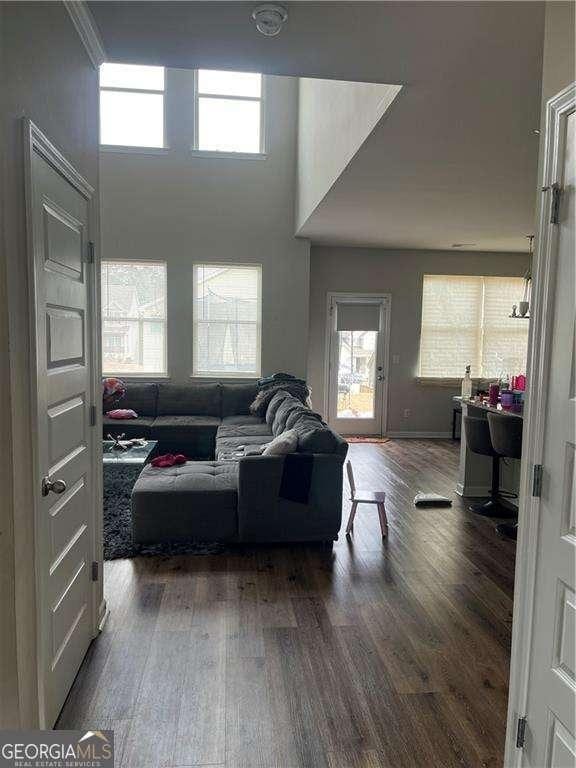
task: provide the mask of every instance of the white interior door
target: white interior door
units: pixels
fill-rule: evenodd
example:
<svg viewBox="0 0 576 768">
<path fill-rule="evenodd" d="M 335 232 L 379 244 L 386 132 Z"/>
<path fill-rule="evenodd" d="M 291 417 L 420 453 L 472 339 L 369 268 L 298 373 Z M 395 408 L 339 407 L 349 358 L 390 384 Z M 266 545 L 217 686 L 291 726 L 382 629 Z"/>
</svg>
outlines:
<svg viewBox="0 0 576 768">
<path fill-rule="evenodd" d="M 334 294 L 329 297 L 328 318 L 328 345 L 329 349 L 328 384 L 328 422 L 338 433 L 345 435 L 381 435 L 385 433 L 388 377 L 388 349 L 390 300 L 387 296 L 340 294 Z"/>
<path fill-rule="evenodd" d="M 576 154 L 575 143 L 576 118 L 573 105 L 561 117 L 558 124 L 557 159 L 557 180 L 562 192 L 553 248 L 556 268 L 553 306 L 547 308 L 552 317 L 551 353 L 546 393 L 543 450 L 543 480 L 536 568 L 532 646 L 529 671 L 526 719 L 526 739 L 520 764 L 535 767 L 573 768 L 576 764 L 575 728 L 576 668 L 576 597 L 575 593 L 576 543 L 576 480 L 575 475 L 576 427 L 575 288 L 576 284 L 575 255 Z"/>
<path fill-rule="evenodd" d="M 52 728 L 94 633 L 93 591 L 91 578 L 94 529 L 94 488 L 91 419 L 93 356 L 91 348 L 90 265 L 89 221 L 91 188 L 34 126 L 29 126 L 28 230 L 30 235 L 31 279 L 35 309 L 32 330 L 35 366 L 32 378 L 36 428 L 34 447 L 36 474 L 36 561 L 38 637 L 38 667 L 42 726 Z"/>
</svg>

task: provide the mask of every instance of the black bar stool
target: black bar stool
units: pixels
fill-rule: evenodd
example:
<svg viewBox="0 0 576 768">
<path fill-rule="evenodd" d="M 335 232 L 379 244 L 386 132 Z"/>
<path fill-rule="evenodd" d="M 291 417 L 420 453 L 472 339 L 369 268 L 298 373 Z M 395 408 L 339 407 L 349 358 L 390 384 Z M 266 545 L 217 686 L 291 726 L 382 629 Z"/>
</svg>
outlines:
<svg viewBox="0 0 576 768">
<path fill-rule="evenodd" d="M 510 416 L 504 416 L 493 413 L 488 413 L 488 421 L 491 440 L 494 450 L 502 457 L 521 459 L 522 449 L 523 419 Z M 498 524 L 496 527 L 497 532 L 507 537 L 517 539 L 517 519 L 516 522 Z"/>
<path fill-rule="evenodd" d="M 507 518 L 515 516 L 510 510 L 501 505 L 499 497 L 500 475 L 500 455 L 494 448 L 491 439 L 488 419 L 483 418 L 464 416 L 464 427 L 467 446 L 471 452 L 492 457 L 492 477 L 490 497 L 487 501 L 469 506 L 470 511 L 486 516 Z"/>
</svg>

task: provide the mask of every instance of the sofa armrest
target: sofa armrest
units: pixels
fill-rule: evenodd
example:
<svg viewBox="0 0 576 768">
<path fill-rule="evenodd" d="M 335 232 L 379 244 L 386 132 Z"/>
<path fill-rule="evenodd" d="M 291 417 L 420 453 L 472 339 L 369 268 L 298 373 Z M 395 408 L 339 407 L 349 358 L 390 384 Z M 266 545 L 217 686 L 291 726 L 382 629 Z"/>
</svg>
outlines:
<svg viewBox="0 0 576 768">
<path fill-rule="evenodd" d="M 300 503 L 281 497 L 280 492 L 285 460 L 285 456 L 251 456 L 242 458 L 239 463 L 238 508 L 239 534 L 240 541 L 324 541 L 336 539 L 341 525 L 343 460 L 342 456 L 335 454 L 312 454 L 313 462 L 308 503 Z"/>
</svg>

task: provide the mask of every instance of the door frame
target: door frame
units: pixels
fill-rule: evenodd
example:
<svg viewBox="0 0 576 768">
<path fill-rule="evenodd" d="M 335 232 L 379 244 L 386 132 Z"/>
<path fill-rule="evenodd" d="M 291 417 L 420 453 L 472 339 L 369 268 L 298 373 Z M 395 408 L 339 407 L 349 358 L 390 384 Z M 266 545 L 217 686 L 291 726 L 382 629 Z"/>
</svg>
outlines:
<svg viewBox="0 0 576 768">
<path fill-rule="evenodd" d="M 558 228 L 550 220 L 552 200 L 549 189 L 542 189 L 539 211 L 538 234 L 533 266 L 533 284 L 527 373 L 529 384 L 524 422 L 523 452 L 519 494 L 519 519 L 516 561 L 510 681 L 504 766 L 508 768 L 521 767 L 522 751 L 516 746 L 518 719 L 526 716 L 532 643 L 538 542 L 540 519 L 540 500 L 532 495 L 533 467 L 543 462 L 545 414 L 548 390 L 548 369 L 552 344 L 554 298 L 558 239 Z M 566 88 L 547 102 L 546 108 L 544 152 L 541 187 L 548 188 L 560 179 L 563 143 L 562 127 L 567 117 L 576 107 L 576 82 Z"/>
<path fill-rule="evenodd" d="M 372 293 L 348 291 L 344 292 L 338 292 L 328 291 L 326 301 L 324 359 L 324 378 L 323 413 L 328 422 L 330 417 L 330 375 L 333 352 L 332 348 L 332 341 L 333 337 L 331 324 L 332 320 L 330 308 L 339 299 L 349 299 L 356 298 L 360 300 L 367 299 L 380 299 L 385 301 L 387 306 L 387 317 L 386 326 L 381 332 L 383 336 L 383 358 L 382 362 L 384 379 L 382 383 L 382 395 L 380 425 L 380 435 L 385 436 L 387 431 L 388 415 L 389 383 L 389 362 L 392 298 L 391 293 Z"/>
<path fill-rule="evenodd" d="M 42 131 L 29 118 L 22 118 L 23 133 L 26 219 L 26 246 L 29 294 L 28 299 L 28 328 L 30 355 L 29 365 L 30 381 L 29 395 L 31 423 L 30 439 L 32 466 L 32 486 L 34 529 L 34 550 L 33 555 L 35 610 L 35 629 L 38 719 L 40 728 L 52 727 L 52 723 L 46 722 L 43 687 L 44 656 L 46 649 L 42 647 L 42 605 L 43 587 L 40 581 L 40 551 L 38 545 L 41 470 L 36 435 L 39 422 L 37 407 L 37 394 L 34 384 L 37 378 L 38 358 L 36 339 L 37 325 L 34 240 L 33 225 L 34 210 L 32 160 L 34 153 L 39 155 L 77 190 L 88 201 L 88 240 L 94 243 L 94 262 L 87 264 L 87 320 L 90 324 L 90 336 L 93 365 L 90 390 L 91 404 L 95 405 L 101 401 L 100 366 L 101 348 L 99 330 L 100 312 L 99 289 L 99 246 L 98 201 L 95 188 L 80 174 Z M 108 613 L 103 595 L 102 562 L 102 482 L 101 463 L 102 443 L 99 438 L 102 432 L 101 408 L 96 407 L 96 419 L 89 438 L 92 455 L 92 501 L 91 557 L 98 571 L 97 578 L 91 581 L 90 600 L 91 634 L 96 638 Z"/>
</svg>

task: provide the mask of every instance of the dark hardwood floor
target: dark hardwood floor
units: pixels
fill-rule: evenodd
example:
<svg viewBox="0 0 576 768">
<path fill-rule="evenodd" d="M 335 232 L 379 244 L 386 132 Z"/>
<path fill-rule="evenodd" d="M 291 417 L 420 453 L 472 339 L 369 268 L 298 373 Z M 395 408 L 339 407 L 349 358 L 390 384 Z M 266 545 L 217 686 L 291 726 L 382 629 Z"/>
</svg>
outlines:
<svg viewBox="0 0 576 768">
<path fill-rule="evenodd" d="M 104 577 L 110 615 L 102 635 L 93 643 L 61 715 L 58 728 L 115 729 L 117 765 L 126 768 L 209 766 L 216 768 L 428 768 L 501 766 L 505 731 L 515 545 L 496 537 L 492 521 L 473 516 L 454 492 L 458 456 L 457 445 L 447 441 L 394 440 L 382 445 L 354 444 L 349 448 L 358 486 L 387 491 L 389 539 L 382 543 L 376 509 L 360 506 L 352 539 L 348 541 L 342 533 L 332 552 L 317 546 L 242 547 L 220 556 L 149 557 L 106 563 Z M 417 490 L 447 493 L 455 499 L 452 509 L 418 510 L 411 503 Z M 350 508 L 345 502 L 342 531 Z"/>
</svg>

